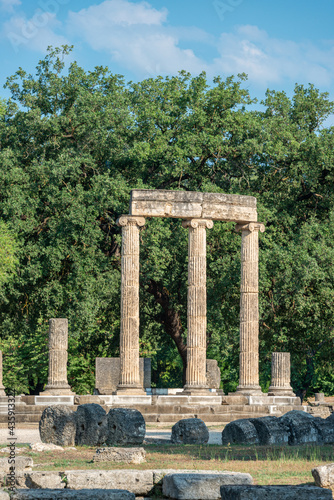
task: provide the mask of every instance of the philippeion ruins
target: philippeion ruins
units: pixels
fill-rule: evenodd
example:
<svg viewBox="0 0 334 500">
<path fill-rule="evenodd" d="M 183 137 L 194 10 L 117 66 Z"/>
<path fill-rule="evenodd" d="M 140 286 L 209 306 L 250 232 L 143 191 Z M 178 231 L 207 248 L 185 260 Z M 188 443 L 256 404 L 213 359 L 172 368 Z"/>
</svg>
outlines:
<svg viewBox="0 0 334 500">
<path fill-rule="evenodd" d="M 272 354 L 272 374 L 269 392 L 264 395 L 259 384 L 259 316 L 258 307 L 259 279 L 258 273 L 259 237 L 265 230 L 264 224 L 257 221 L 256 197 L 213 193 L 155 190 L 132 190 L 129 213 L 120 216 L 117 223 L 122 229 L 120 358 L 96 358 L 96 387 L 94 395 L 75 395 L 67 382 L 67 363 L 68 323 L 66 318 L 52 318 L 49 323 L 49 365 L 48 382 L 43 392 L 36 396 L 17 396 L 17 421 L 37 425 L 43 409 L 52 404 L 68 405 L 74 409 L 85 403 L 98 403 L 105 408 L 118 407 L 135 408 L 143 414 L 146 422 L 174 423 L 183 418 L 197 417 L 208 423 L 225 423 L 241 418 L 270 415 L 281 415 L 293 409 L 309 411 L 293 393 L 290 383 L 290 353 L 276 352 Z M 140 231 L 150 217 L 169 217 L 182 219 L 182 224 L 188 231 L 187 361 L 186 382 L 184 387 L 169 389 L 151 388 L 151 359 L 139 357 L 139 309 Z M 220 374 L 217 361 L 206 359 L 206 234 L 216 223 L 236 222 L 235 233 L 241 233 L 241 259 L 239 384 L 235 393 L 225 395 L 220 388 Z M 1 352 L 0 389 L 1 424 L 7 422 L 7 409 L 2 381 L 2 356 Z"/>
</svg>

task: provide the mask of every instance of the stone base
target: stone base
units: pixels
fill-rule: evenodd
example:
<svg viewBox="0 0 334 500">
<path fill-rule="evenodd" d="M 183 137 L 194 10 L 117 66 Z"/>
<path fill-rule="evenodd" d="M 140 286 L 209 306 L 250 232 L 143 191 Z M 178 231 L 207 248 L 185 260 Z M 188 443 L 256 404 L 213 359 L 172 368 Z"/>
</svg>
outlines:
<svg viewBox="0 0 334 500">
<path fill-rule="evenodd" d="M 0 397 L 6 397 L 5 388 L 2 384 L 0 387 Z"/>
<path fill-rule="evenodd" d="M 39 396 L 34 396 L 34 404 L 37 405 L 45 405 L 43 406 L 52 405 L 74 405 L 74 395 L 45 395 L 45 394 L 41 392 Z"/>
<path fill-rule="evenodd" d="M 237 395 L 238 394 L 249 395 L 263 395 L 261 387 L 259 385 L 257 386 L 238 386 L 236 390 Z M 233 393 L 229 394 L 230 395 Z"/>
<path fill-rule="evenodd" d="M 143 387 L 139 385 L 136 386 L 126 385 L 121 384 L 117 386 L 117 391 L 113 394 L 122 396 L 125 395 L 146 396 L 146 392 L 144 391 Z"/>
<path fill-rule="evenodd" d="M 200 396 L 198 395 L 208 396 L 211 394 L 208 386 L 185 385 L 183 389 L 182 395 L 193 396 Z"/>
<path fill-rule="evenodd" d="M 207 394 L 205 395 L 187 395 L 183 393 L 175 395 L 159 396 L 155 396 L 155 404 L 160 405 L 218 405 L 222 405 L 222 397 L 220 396 Z"/>
<path fill-rule="evenodd" d="M 260 395 L 251 395 L 248 397 L 249 405 L 273 405 L 282 406 L 286 405 L 291 406 L 297 406 L 301 405 L 301 399 L 295 396 L 296 395 L 290 396 L 272 396 L 268 394 L 264 394 Z"/>
<path fill-rule="evenodd" d="M 211 394 L 211 392 L 207 389 L 188 389 L 182 391 L 181 395 L 190 396 L 210 396 Z"/>
<path fill-rule="evenodd" d="M 51 385 L 47 385 L 44 390 L 44 391 L 39 393 L 39 395 L 44 396 L 74 396 L 75 394 L 71 389 L 71 387 L 67 384 L 62 385 L 64 386 Z"/>
<path fill-rule="evenodd" d="M 291 387 L 278 387 L 270 386 L 268 392 L 268 396 L 279 396 L 296 397 L 296 396 Z"/>
<path fill-rule="evenodd" d="M 152 397 L 148 396 L 144 394 L 145 395 L 132 395 L 124 394 L 110 395 L 100 396 L 101 404 L 104 404 L 108 406 L 117 405 L 152 405 Z"/>
</svg>

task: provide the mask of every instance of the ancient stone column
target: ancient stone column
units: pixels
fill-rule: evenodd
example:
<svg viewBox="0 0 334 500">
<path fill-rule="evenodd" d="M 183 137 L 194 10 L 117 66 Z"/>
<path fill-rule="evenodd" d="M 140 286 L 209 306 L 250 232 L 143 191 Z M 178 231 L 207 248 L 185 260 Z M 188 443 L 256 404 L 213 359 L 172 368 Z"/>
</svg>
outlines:
<svg viewBox="0 0 334 500">
<path fill-rule="evenodd" d="M 290 353 L 286 352 L 272 352 L 271 373 L 271 386 L 269 387 L 268 394 L 270 396 L 287 396 L 294 397 L 295 395 L 290 384 Z"/>
<path fill-rule="evenodd" d="M 48 383 L 42 395 L 73 395 L 73 394 L 67 380 L 68 340 L 68 320 L 64 318 L 54 318 L 49 320 L 49 364 Z"/>
<path fill-rule="evenodd" d="M 261 394 L 261 389 L 259 383 L 259 342 L 258 338 L 259 328 L 258 297 L 258 237 L 259 231 L 264 233 L 264 225 L 259 223 L 250 223 L 243 225 L 237 225 L 236 230 L 241 232 L 242 236 L 241 253 L 241 286 L 240 309 L 240 364 L 239 385 L 236 390 L 246 395 L 253 394 Z"/>
<path fill-rule="evenodd" d="M 5 391 L 5 387 L 3 385 L 3 370 L 2 355 L 2 351 L 0 351 L 0 397 L 6 396 Z"/>
<path fill-rule="evenodd" d="M 144 226 L 146 220 L 142 217 L 136 217 L 128 215 L 122 215 L 118 221 L 118 225 L 122 227 L 122 247 L 121 270 L 121 315 L 120 338 L 120 382 L 117 388 L 117 394 L 135 394 L 144 395 L 145 393 L 140 382 L 139 363 L 139 235 L 140 227 Z"/>
<path fill-rule="evenodd" d="M 189 227 L 188 252 L 188 302 L 187 306 L 188 320 L 187 355 L 186 383 L 183 390 L 187 394 L 209 394 L 206 377 L 206 326 L 207 320 L 206 316 L 207 312 L 206 300 L 206 228 L 213 228 L 213 221 L 202 219 L 190 219 L 182 222 L 183 227 Z"/>
</svg>

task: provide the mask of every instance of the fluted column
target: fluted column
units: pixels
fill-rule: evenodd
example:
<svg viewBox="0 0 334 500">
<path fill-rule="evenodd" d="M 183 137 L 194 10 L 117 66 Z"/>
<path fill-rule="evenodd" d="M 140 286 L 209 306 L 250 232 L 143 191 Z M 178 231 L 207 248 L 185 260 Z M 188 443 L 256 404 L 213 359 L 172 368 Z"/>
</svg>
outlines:
<svg viewBox="0 0 334 500">
<path fill-rule="evenodd" d="M 67 380 L 67 363 L 68 355 L 67 351 L 68 347 L 68 320 L 64 318 L 54 318 L 49 320 L 49 364 L 48 383 L 42 395 L 71 395 L 73 394 Z"/>
<path fill-rule="evenodd" d="M 268 394 L 270 396 L 290 396 L 294 397 L 295 395 L 290 384 L 290 353 L 286 352 L 272 352 L 271 373 L 271 386 L 269 387 Z"/>
<path fill-rule="evenodd" d="M 213 221 L 202 219 L 192 219 L 182 222 L 183 227 L 189 227 L 188 252 L 188 302 L 187 306 L 188 316 L 187 359 L 186 384 L 184 387 L 184 392 L 190 394 L 209 393 L 206 378 L 206 324 L 207 320 L 206 316 L 207 312 L 206 300 L 206 228 L 213 228 Z"/>
<path fill-rule="evenodd" d="M 139 235 L 140 227 L 144 226 L 146 220 L 142 217 L 135 217 L 127 215 L 122 215 L 118 221 L 118 225 L 122 227 L 122 248 L 121 271 L 121 316 L 120 339 L 120 365 L 121 369 L 120 382 L 117 388 L 117 393 L 128 394 L 145 394 L 142 386 L 140 382 L 139 367 Z"/>
<path fill-rule="evenodd" d="M 250 223 L 243 225 L 237 225 L 236 230 L 242 232 L 241 257 L 241 286 L 240 309 L 240 366 L 239 385 L 236 391 L 246 394 L 253 394 L 260 393 L 261 389 L 259 383 L 259 324 L 258 299 L 258 237 L 259 231 L 263 233 L 265 229 L 263 224 L 255 223 Z"/>
<path fill-rule="evenodd" d="M 2 355 L 2 351 L 0 351 L 0 397 L 6 395 L 5 392 L 5 387 L 3 385 L 3 368 Z"/>
</svg>

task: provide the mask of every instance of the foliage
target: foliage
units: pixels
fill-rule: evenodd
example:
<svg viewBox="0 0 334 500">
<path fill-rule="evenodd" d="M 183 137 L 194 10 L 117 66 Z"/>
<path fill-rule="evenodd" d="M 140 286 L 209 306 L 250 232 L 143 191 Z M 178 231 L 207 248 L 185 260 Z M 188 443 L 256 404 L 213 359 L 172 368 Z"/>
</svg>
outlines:
<svg viewBox="0 0 334 500">
<path fill-rule="evenodd" d="M 72 48 L 66 46 L 61 49 L 50 49 L 45 59 L 39 62 L 35 75 L 28 75 L 21 69 L 6 82 L 12 98 L 0 106 L 0 216 L 8 228 L 14 229 L 17 247 L 7 255 L 15 255 L 19 262 L 18 272 L 8 279 L 16 265 L 7 263 L 0 304 L 0 334 L 5 366 L 4 385 L 15 386 L 26 392 L 40 391 L 47 380 L 47 324 L 50 317 L 67 317 L 69 321 L 69 381 L 76 392 L 92 391 L 94 384 L 94 361 L 96 356 L 117 356 L 119 352 L 120 296 L 120 229 L 115 221 L 123 213 L 127 213 L 131 188 L 190 190 L 252 195 L 258 198 L 259 219 L 267 228 L 260 240 L 260 340 L 261 384 L 265 389 L 269 385 L 271 351 L 288 349 L 292 356 L 294 388 L 304 395 L 318 389 L 333 393 L 332 361 L 333 357 L 333 273 L 334 253 L 331 235 L 334 228 L 333 201 L 333 128 L 324 128 L 324 122 L 333 111 L 333 104 L 312 85 L 305 87 L 297 84 L 292 100 L 282 92 L 267 91 L 263 111 L 250 111 L 247 106 L 254 103 L 244 86 L 245 76 L 218 78 L 209 87 L 204 72 L 195 78 L 185 72 L 173 77 L 159 77 L 126 84 L 121 76 L 111 74 L 107 68 L 97 67 L 87 73 L 74 62 L 65 70 L 63 59 Z M 186 361 L 187 231 L 175 219 L 151 219 L 141 231 L 140 318 L 141 322 L 140 355 L 153 357 L 153 384 L 159 386 L 180 386 Z M 225 390 L 234 390 L 238 380 L 240 253 L 240 238 L 231 223 L 216 223 L 208 233 L 208 356 L 218 360 Z"/>
</svg>

